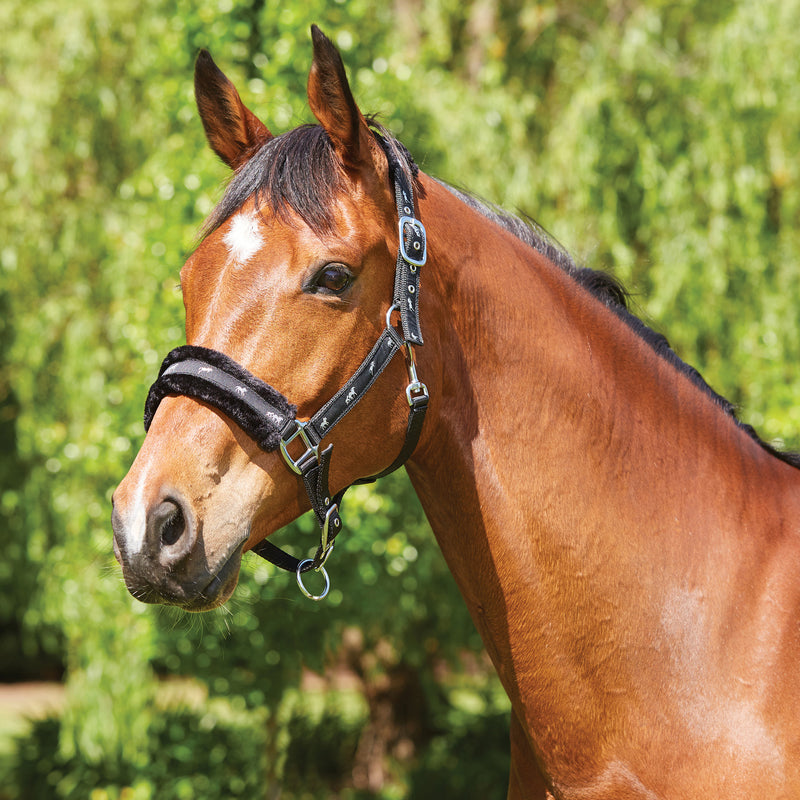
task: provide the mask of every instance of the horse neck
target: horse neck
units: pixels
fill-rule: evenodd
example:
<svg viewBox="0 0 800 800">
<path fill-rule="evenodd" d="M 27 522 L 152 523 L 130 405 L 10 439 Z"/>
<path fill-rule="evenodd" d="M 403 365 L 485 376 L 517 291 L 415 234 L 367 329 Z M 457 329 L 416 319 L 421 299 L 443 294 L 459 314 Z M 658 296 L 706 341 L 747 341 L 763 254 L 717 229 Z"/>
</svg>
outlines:
<svg viewBox="0 0 800 800">
<path fill-rule="evenodd" d="M 420 351 L 421 375 L 432 378 L 435 402 L 424 444 L 408 468 L 438 541 L 512 700 L 520 701 L 519 671 L 543 669 L 533 664 L 544 652 L 569 651 L 572 641 L 609 628 L 608 611 L 636 595 L 638 620 L 619 614 L 618 623 L 633 633 L 642 620 L 662 614 L 670 592 L 707 591 L 727 568 L 734 573 L 745 559 L 764 546 L 764 503 L 752 502 L 761 487 L 771 484 L 770 502 L 775 502 L 781 482 L 796 484 L 796 472 L 767 454 L 687 378 L 659 356 L 628 325 L 541 255 L 463 204 L 440 185 L 427 183 L 422 209 L 432 253 L 422 301 L 431 313 L 423 322 L 430 347 Z"/>
</svg>

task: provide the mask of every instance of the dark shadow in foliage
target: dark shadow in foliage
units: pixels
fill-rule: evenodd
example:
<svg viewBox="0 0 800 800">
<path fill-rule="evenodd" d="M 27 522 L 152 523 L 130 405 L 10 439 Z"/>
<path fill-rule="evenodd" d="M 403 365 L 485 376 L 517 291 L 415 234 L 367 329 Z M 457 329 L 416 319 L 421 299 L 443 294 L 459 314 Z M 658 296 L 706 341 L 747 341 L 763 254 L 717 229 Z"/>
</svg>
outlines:
<svg viewBox="0 0 800 800">
<path fill-rule="evenodd" d="M 359 740 L 365 721 L 365 710 L 353 708 L 344 713 L 340 704 L 332 696 L 323 701 L 322 707 L 316 714 L 300 707 L 293 715 L 288 725 L 289 742 L 286 757 L 283 785 L 284 790 L 290 795 L 295 792 L 298 796 L 324 796 L 348 786 Z"/>
<path fill-rule="evenodd" d="M 8 294 L 0 294 L 0 455 L 0 527 L 3 544 L 3 563 L 0 567 L 0 631 L 0 681 L 39 680 L 59 680 L 65 669 L 61 659 L 63 635 L 51 626 L 44 630 L 25 629 L 23 617 L 38 589 L 37 565 L 30 563 L 27 542 L 29 534 L 19 507 L 23 500 L 23 491 L 31 466 L 19 452 L 17 429 L 20 406 L 9 376 L 13 373 L 13 365 L 6 361 L 15 336 L 11 325 L 11 312 Z"/>
<path fill-rule="evenodd" d="M 510 759 L 508 742 L 509 732 L 508 712 L 504 711 L 474 717 L 470 726 L 457 728 L 454 732 L 443 732 L 434 737 L 424 752 L 418 764 L 407 776 L 409 785 L 408 800 L 440 800 L 445 797 L 456 797 L 462 800 L 488 800 L 504 798 L 507 790 Z"/>
</svg>

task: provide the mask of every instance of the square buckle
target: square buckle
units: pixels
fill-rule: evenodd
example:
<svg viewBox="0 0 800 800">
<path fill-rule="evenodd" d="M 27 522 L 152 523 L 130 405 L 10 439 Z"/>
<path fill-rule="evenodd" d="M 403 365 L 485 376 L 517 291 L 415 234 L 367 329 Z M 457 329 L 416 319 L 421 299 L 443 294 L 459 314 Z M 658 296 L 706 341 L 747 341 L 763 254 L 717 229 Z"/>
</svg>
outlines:
<svg viewBox="0 0 800 800">
<path fill-rule="evenodd" d="M 400 216 L 399 224 L 400 253 L 403 259 L 408 263 L 414 266 L 421 266 L 425 264 L 427 256 L 426 239 L 426 231 L 422 223 L 414 217 L 410 216 Z M 407 225 L 411 226 L 413 230 L 412 238 L 410 243 L 411 249 L 415 251 L 415 254 L 408 253 L 405 243 L 405 234 Z"/>
<path fill-rule="evenodd" d="M 319 462 L 319 446 L 314 444 L 306 430 L 308 423 L 303 421 L 295 420 L 297 428 L 293 433 L 286 438 L 282 436 L 279 444 L 280 450 L 287 464 L 292 471 L 299 475 L 303 475 L 303 468 L 311 457 Z M 289 444 L 299 437 L 306 449 L 296 460 L 289 454 L 288 449 Z"/>
</svg>

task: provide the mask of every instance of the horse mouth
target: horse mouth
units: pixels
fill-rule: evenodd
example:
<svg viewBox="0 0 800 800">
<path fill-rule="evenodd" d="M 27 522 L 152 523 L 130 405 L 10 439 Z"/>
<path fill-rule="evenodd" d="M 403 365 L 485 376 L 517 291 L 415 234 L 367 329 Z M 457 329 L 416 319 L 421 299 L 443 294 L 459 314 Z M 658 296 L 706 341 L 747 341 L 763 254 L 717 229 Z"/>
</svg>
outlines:
<svg viewBox="0 0 800 800">
<path fill-rule="evenodd" d="M 243 546 L 242 542 L 215 572 L 204 570 L 200 575 L 182 576 L 170 573 L 157 580 L 150 577 L 131 575 L 127 569 L 123 569 L 126 586 L 133 597 L 144 603 L 176 606 L 188 612 L 201 612 L 213 609 L 221 605 L 230 598 L 238 582 Z"/>
<path fill-rule="evenodd" d="M 220 606 L 229 599 L 238 583 L 242 554 L 242 549 L 240 546 L 214 575 L 199 595 L 196 602 L 183 606 L 186 611 L 204 611 Z"/>
</svg>

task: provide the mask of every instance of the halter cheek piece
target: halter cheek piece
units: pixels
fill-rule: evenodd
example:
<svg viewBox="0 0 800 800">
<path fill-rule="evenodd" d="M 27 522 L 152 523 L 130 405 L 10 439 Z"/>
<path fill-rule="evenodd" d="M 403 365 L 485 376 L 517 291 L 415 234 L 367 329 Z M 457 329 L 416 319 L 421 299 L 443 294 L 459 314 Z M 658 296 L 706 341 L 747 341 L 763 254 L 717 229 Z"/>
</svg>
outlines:
<svg viewBox="0 0 800 800">
<path fill-rule="evenodd" d="M 301 590 L 311 599 L 320 600 L 327 594 L 331 584 L 324 565 L 333 550 L 335 539 L 342 527 L 339 506 L 348 487 L 334 495 L 329 492 L 328 479 L 332 445 L 321 450 L 322 439 L 361 399 L 397 353 L 404 350 L 409 379 L 406 389 L 409 412 L 404 446 L 391 465 L 376 475 L 356 480 L 354 484 L 370 483 L 402 466 L 414 451 L 419 439 L 429 399 L 426 386 L 417 378 L 413 346 L 423 344 L 418 314 L 419 272 L 426 260 L 426 234 L 423 225 L 415 216 L 412 184 L 391 144 L 376 133 L 376 137 L 386 153 L 393 182 L 399 219 L 399 251 L 397 256 L 393 302 L 386 315 L 386 327 L 369 353 L 351 377 L 334 396 L 307 421 L 297 420 L 295 407 L 282 394 L 220 351 L 194 346 L 178 347 L 169 353 L 162 364 L 158 377 L 149 390 L 144 413 L 144 427 L 148 431 L 160 401 L 166 396 L 183 395 L 193 397 L 215 406 L 246 432 L 262 450 L 269 452 L 279 449 L 288 467 L 302 479 L 320 529 L 320 543 L 313 558 L 297 559 L 265 539 L 254 547 L 253 551 L 280 568 L 295 573 Z M 320 571 L 326 583 L 320 595 L 314 595 L 305 587 L 301 575 L 311 570 Z M 402 334 L 391 324 L 391 316 L 399 311 Z"/>
</svg>

